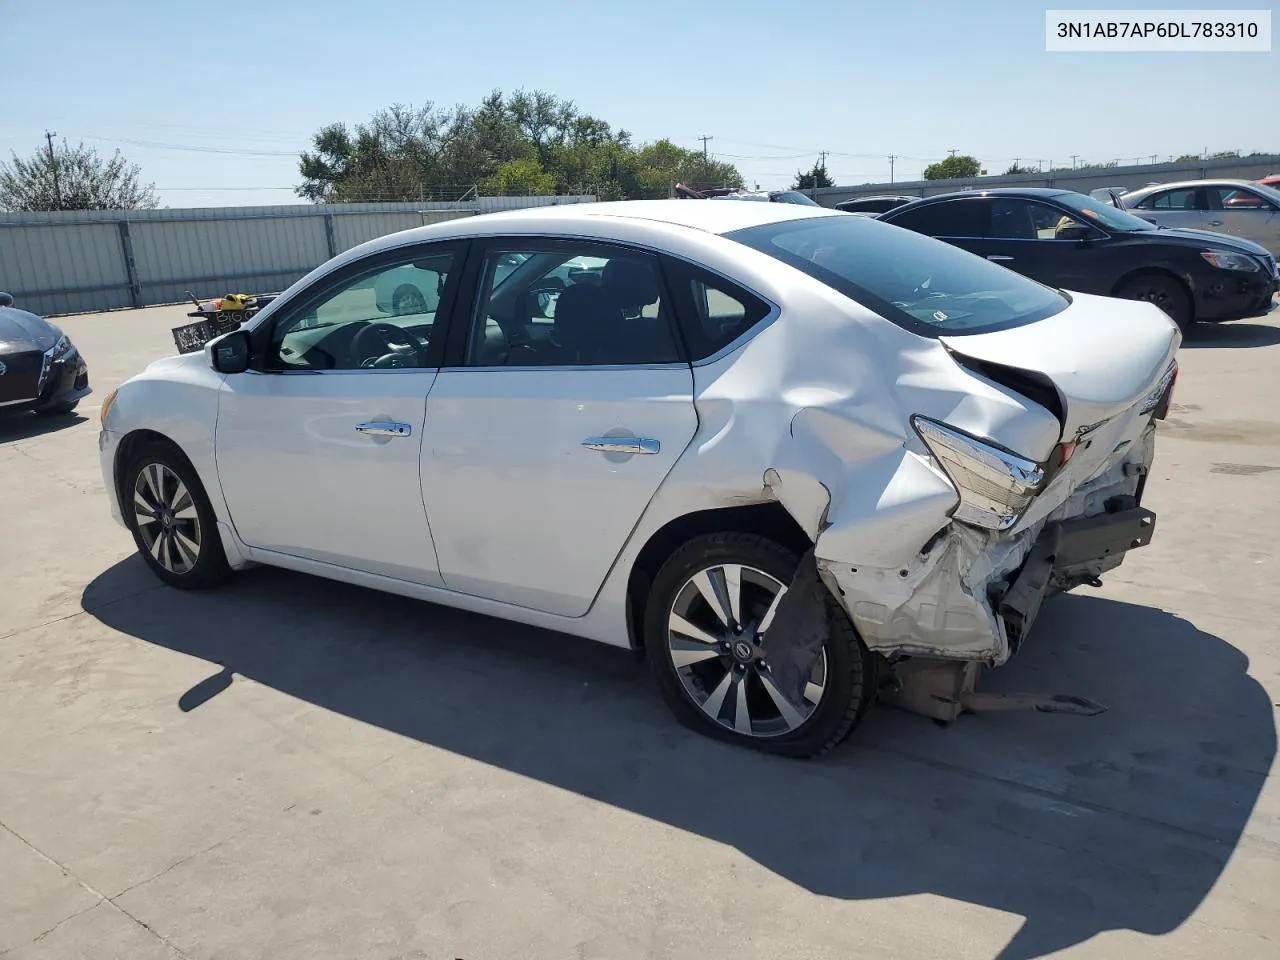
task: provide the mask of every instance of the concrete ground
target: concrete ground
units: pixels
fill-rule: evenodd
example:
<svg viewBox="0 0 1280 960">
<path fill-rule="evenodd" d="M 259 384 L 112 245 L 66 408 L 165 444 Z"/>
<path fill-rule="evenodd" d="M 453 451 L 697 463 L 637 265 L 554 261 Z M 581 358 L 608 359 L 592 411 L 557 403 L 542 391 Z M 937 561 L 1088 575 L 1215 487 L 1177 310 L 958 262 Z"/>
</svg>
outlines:
<svg viewBox="0 0 1280 960">
<path fill-rule="evenodd" d="M 1280 538 L 1280 315 L 1203 330 L 1185 345 L 1173 417 L 1163 426 L 1147 502 L 1161 514 L 1157 536 L 1104 585 L 1050 602 L 1031 645 L 986 688 L 1080 694 L 1110 706 L 1096 718 L 1020 713 L 966 717 L 950 728 L 883 708 L 836 754 L 811 764 L 765 758 L 687 733 L 665 712 L 642 667 L 622 651 L 285 572 L 255 569 L 213 594 L 185 594 L 158 585 L 110 518 L 96 463 L 97 406 L 108 389 L 172 347 L 168 328 L 184 320 L 180 307 L 62 320 L 88 359 L 95 391 L 77 418 L 0 424 L 0 955 L 9 958 L 172 958 L 422 960 L 438 958 L 846 958 L 1276 957 L 1280 935 L 1280 785 L 1274 775 L 1280 676 L 1276 543 Z"/>
</svg>

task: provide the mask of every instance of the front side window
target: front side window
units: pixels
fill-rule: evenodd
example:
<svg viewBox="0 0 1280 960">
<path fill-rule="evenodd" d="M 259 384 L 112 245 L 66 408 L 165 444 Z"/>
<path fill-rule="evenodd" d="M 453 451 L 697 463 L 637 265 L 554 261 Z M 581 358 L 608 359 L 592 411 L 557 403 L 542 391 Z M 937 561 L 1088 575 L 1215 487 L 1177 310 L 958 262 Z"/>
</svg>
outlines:
<svg viewBox="0 0 1280 960">
<path fill-rule="evenodd" d="M 1094 229 L 1082 222 L 1082 218 L 1076 218 L 1057 208 L 1041 202 L 1018 198 L 996 197 L 991 202 L 991 221 L 988 236 L 995 239 L 1038 240 L 1077 240 L 1097 234 Z"/>
<path fill-rule="evenodd" d="M 984 235 L 983 201 L 979 197 L 938 202 L 900 211 L 892 211 L 882 219 L 894 225 L 933 237 L 966 238 L 978 238 Z"/>
<path fill-rule="evenodd" d="M 653 254 L 590 242 L 561 241 L 541 246 L 522 246 L 517 242 L 490 244 L 481 268 L 481 286 L 467 340 L 465 365 L 521 367 L 675 363 L 681 359 L 671 327 L 670 308 L 664 301 L 657 259 Z"/>
<path fill-rule="evenodd" d="M 296 310 L 285 313 L 272 330 L 264 366 L 277 370 L 331 370 L 421 368 L 428 366 L 427 351 L 444 289 L 455 260 L 456 252 L 449 250 L 386 261 L 348 276 L 315 298 L 301 302 Z"/>
<path fill-rule="evenodd" d="M 925 336 L 977 333 L 1030 324 L 1063 311 L 1070 301 L 1063 294 L 952 245 L 906 230 L 892 229 L 880 221 L 861 217 L 830 216 L 778 222 L 727 233 L 727 237 L 789 264 L 902 327 Z"/>
<path fill-rule="evenodd" d="M 1251 190 L 1228 186 L 1205 187 L 1208 208 L 1212 210 L 1264 210 L 1272 213 L 1276 208 L 1259 193 Z"/>
</svg>

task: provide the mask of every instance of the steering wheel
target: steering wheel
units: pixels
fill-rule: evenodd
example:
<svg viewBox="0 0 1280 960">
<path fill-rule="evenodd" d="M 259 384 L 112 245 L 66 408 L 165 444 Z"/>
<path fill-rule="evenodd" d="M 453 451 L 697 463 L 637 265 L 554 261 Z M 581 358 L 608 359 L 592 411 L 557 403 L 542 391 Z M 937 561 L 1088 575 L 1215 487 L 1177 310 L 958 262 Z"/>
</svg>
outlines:
<svg viewBox="0 0 1280 960">
<path fill-rule="evenodd" d="M 371 321 L 361 328 L 352 340 L 351 351 L 353 355 L 366 357 L 360 363 L 360 368 L 414 368 L 427 366 L 425 351 L 416 337 L 396 325 L 385 322 Z"/>
</svg>

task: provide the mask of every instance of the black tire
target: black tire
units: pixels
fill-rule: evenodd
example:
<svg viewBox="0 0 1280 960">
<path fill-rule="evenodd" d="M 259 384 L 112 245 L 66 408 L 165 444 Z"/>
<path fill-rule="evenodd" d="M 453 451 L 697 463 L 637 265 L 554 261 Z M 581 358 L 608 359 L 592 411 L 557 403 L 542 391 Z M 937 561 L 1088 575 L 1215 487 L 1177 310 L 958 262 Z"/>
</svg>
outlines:
<svg viewBox="0 0 1280 960">
<path fill-rule="evenodd" d="M 170 443 L 156 442 L 145 445 L 134 454 L 122 473 L 120 495 L 122 511 L 142 558 L 161 581 L 179 589 L 201 589 L 214 586 L 226 580 L 230 571 L 217 528 L 215 514 L 195 469 L 181 452 Z M 154 467 L 164 468 L 160 471 L 162 493 L 159 499 L 144 493 L 144 497 L 153 502 L 168 501 L 170 492 L 177 489 L 166 482 L 170 476 L 177 478 L 185 488 L 195 512 L 195 523 L 171 516 L 170 523 L 141 524 L 134 503 L 134 494 L 142 474 Z M 178 532 L 198 545 L 194 563 L 189 561 L 190 550 L 178 541 Z M 176 500 L 177 513 L 186 512 L 187 497 Z M 154 535 L 148 528 L 159 525 L 163 532 Z M 168 558 L 169 567 L 157 556 Z M 164 541 L 157 547 L 156 541 L 162 537 Z"/>
<path fill-rule="evenodd" d="M 785 584 L 791 584 L 800 560 L 794 552 L 760 535 L 725 532 L 698 536 L 674 552 L 655 576 L 646 607 L 644 624 L 646 657 L 664 698 L 681 723 L 695 730 L 725 741 L 792 758 L 811 758 L 825 754 L 847 737 L 860 722 L 875 699 L 875 660 L 861 641 L 847 615 L 832 596 L 826 596 L 829 634 L 823 648 L 827 658 L 825 692 L 804 722 L 788 732 L 772 736 L 756 736 L 739 733 L 707 715 L 693 700 L 678 675 L 667 640 L 668 618 L 680 590 L 698 571 L 721 564 L 739 564 L 756 569 Z"/>
<path fill-rule="evenodd" d="M 64 416 L 74 412 L 80 401 L 71 401 L 73 402 L 59 404 L 42 408 L 35 411 L 38 415 L 47 417 Z"/>
<path fill-rule="evenodd" d="M 1115 295 L 1119 298 L 1151 302 L 1160 307 L 1177 325 L 1183 333 L 1187 332 L 1195 322 L 1191 300 L 1182 284 L 1172 277 L 1158 273 L 1143 273 L 1127 280 L 1116 290 Z"/>
</svg>

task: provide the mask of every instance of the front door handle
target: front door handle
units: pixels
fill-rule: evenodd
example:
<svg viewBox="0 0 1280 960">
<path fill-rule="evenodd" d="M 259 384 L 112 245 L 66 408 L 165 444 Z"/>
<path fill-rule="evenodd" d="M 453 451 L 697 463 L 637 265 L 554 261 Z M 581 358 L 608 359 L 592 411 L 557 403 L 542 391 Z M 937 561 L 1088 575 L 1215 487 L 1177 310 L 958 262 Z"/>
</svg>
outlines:
<svg viewBox="0 0 1280 960">
<path fill-rule="evenodd" d="M 377 420 L 359 423 L 354 426 L 356 431 L 370 436 L 391 437 L 406 437 L 412 435 L 412 426 L 407 423 L 392 421 Z"/>
<path fill-rule="evenodd" d="M 986 257 L 989 261 L 1001 262 L 1010 261 L 1014 259 L 1012 256 L 1005 255 L 993 254 Z"/>
<path fill-rule="evenodd" d="M 606 453 L 635 454 L 641 454 L 650 455 L 660 453 L 660 442 L 656 439 L 633 437 L 622 437 L 600 436 L 588 438 L 582 442 L 582 446 L 588 449 Z"/>
</svg>

